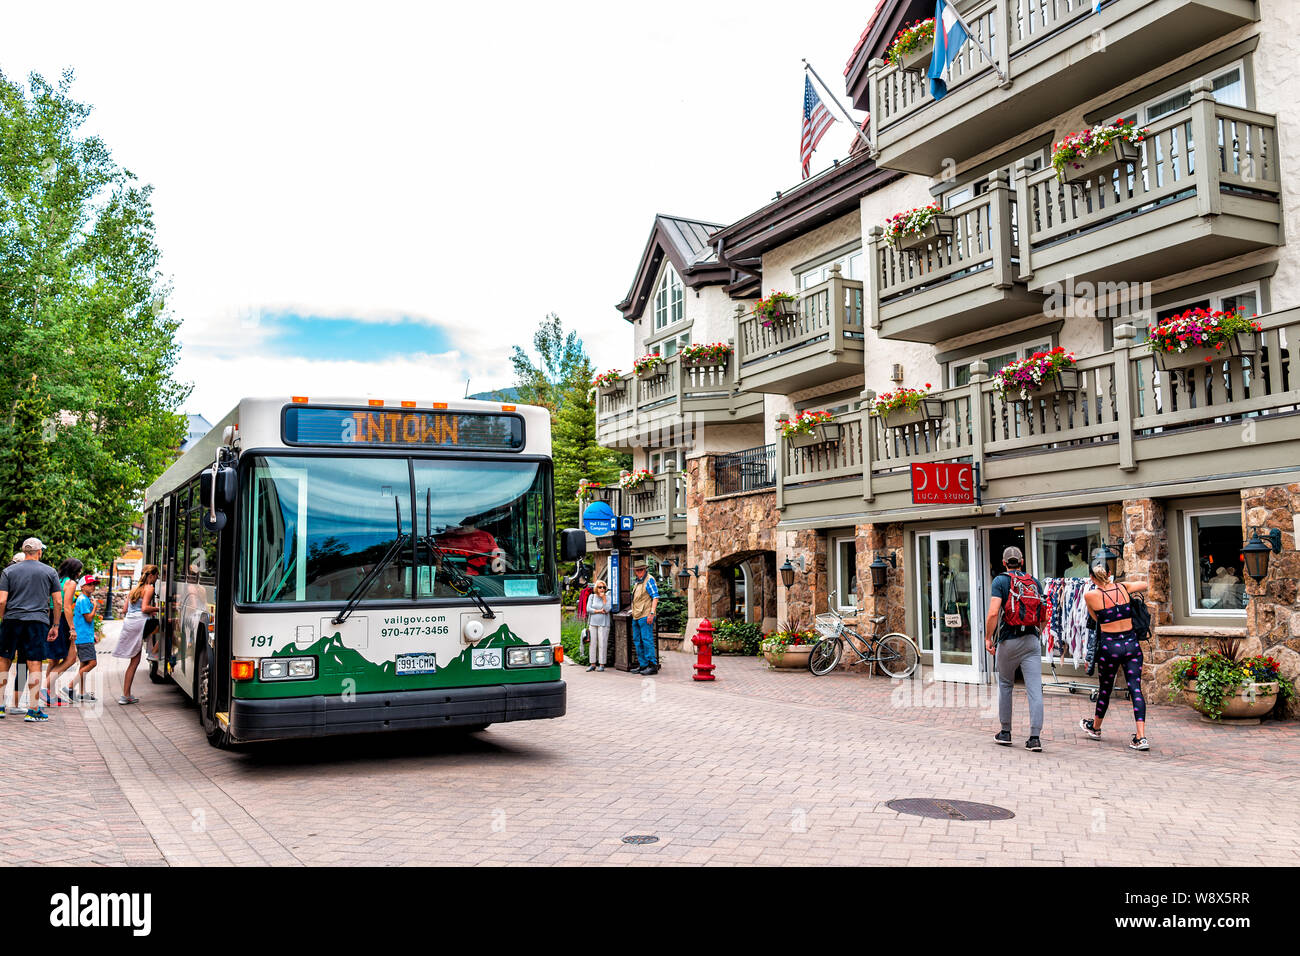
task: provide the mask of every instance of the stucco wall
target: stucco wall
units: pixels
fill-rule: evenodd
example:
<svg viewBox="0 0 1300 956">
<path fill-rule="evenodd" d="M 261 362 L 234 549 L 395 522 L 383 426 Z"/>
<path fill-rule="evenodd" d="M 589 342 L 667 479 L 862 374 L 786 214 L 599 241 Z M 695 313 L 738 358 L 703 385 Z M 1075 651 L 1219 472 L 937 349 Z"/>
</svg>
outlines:
<svg viewBox="0 0 1300 956">
<path fill-rule="evenodd" d="M 684 320 L 656 332 L 653 327 L 654 301 L 653 294 L 641 317 L 631 324 L 633 332 L 630 354 L 620 368 L 628 370 L 635 359 L 647 353 L 647 342 L 689 331 L 692 343 L 726 342 L 734 337 L 734 303 L 718 285 L 696 288 L 684 287 Z M 670 265 L 665 257 L 651 289 L 657 289 L 664 270 Z"/>
</svg>

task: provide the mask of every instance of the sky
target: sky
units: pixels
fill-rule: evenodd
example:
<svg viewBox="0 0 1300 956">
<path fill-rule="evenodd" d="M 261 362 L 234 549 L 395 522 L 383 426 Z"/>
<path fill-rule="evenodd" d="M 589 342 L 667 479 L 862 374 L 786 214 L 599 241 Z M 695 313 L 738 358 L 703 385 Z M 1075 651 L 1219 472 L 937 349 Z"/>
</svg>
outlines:
<svg viewBox="0 0 1300 956">
<path fill-rule="evenodd" d="M 322 394 L 437 400 L 511 385 L 510 346 L 529 347 L 537 324 L 551 311 L 579 333 L 598 368 L 629 366 L 632 332 L 614 306 L 627 292 L 657 212 L 729 224 L 800 180 L 798 149 L 805 57 L 857 120 L 844 93 L 843 69 L 875 1 L 814 3 L 661 1 L 649 7 L 605 2 L 351 3 L 50 3 L 7 4 L 0 28 L 0 70 L 13 81 L 75 69 L 73 97 L 95 108 L 83 130 L 103 137 L 117 162 L 152 187 L 162 271 L 172 288 L 165 307 L 181 320 L 178 378 L 194 385 L 184 410 L 218 421 L 243 395 Z M 846 155 L 854 133 L 841 121 L 822 139 L 813 172 Z"/>
</svg>

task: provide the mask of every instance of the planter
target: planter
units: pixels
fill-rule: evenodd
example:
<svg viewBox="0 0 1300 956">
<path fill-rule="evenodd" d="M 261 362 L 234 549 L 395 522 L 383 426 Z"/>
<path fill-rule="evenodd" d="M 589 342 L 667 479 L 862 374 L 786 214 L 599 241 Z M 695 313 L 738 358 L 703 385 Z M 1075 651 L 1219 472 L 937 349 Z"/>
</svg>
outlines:
<svg viewBox="0 0 1300 956">
<path fill-rule="evenodd" d="M 886 428 L 900 428 L 932 421 L 941 420 L 943 416 L 943 404 L 941 400 L 936 398 L 923 398 L 916 409 L 898 409 L 884 413 L 881 417 Z"/>
<path fill-rule="evenodd" d="M 907 72 L 919 73 L 924 76 L 927 72 L 932 61 L 934 41 L 930 40 L 911 53 L 899 56 L 898 69 Z"/>
<path fill-rule="evenodd" d="M 685 368 L 699 369 L 710 368 L 726 369 L 729 357 L 724 356 L 720 359 L 699 358 L 689 359 L 683 359 L 681 365 Z"/>
<path fill-rule="evenodd" d="M 764 658 L 772 668 L 789 669 L 806 669 L 808 665 L 808 660 L 814 645 L 810 644 L 788 646 L 784 648 L 765 642 L 761 646 Z"/>
<path fill-rule="evenodd" d="M 943 236 L 951 236 L 954 231 L 954 218 L 946 215 L 937 215 L 917 233 L 913 233 L 900 237 L 896 247 L 900 252 L 911 253 L 923 252 L 930 244 L 937 244 L 938 239 Z"/>
<path fill-rule="evenodd" d="M 832 442 L 840 441 L 842 426 L 838 423 L 823 423 L 816 426 L 813 431 L 796 433 L 786 439 L 792 447 L 799 448 L 812 446 Z"/>
<path fill-rule="evenodd" d="M 744 652 L 744 641 L 737 639 L 722 639 L 715 636 L 712 643 L 712 652 L 716 654 L 723 653 L 731 654 Z"/>
<path fill-rule="evenodd" d="M 1050 397 L 1060 394 L 1068 394 L 1075 393 L 1081 390 L 1080 370 L 1076 368 L 1062 368 L 1057 375 L 1044 381 L 1040 386 L 1026 390 L 1026 399 L 1021 399 L 1018 392 L 1007 393 L 1006 401 L 1013 402 L 1030 401 L 1036 399 Z"/>
<path fill-rule="evenodd" d="M 1228 339 L 1223 348 L 1197 347 L 1178 352 L 1152 351 L 1156 365 L 1161 371 L 1174 372 L 1204 366 L 1218 361 L 1249 356 L 1254 357 L 1258 352 L 1258 341 L 1257 334 L 1253 332 L 1242 332 Z"/>
<path fill-rule="evenodd" d="M 608 385 L 603 385 L 598 387 L 598 393 L 605 394 L 621 393 L 627 390 L 628 379 L 621 378 Z"/>
<path fill-rule="evenodd" d="M 1137 145 L 1124 140 L 1116 140 L 1111 144 L 1111 148 L 1090 158 L 1076 161 L 1078 166 L 1069 162 L 1063 172 L 1063 180 L 1066 184 L 1077 185 L 1093 181 L 1104 173 L 1108 174 L 1115 169 L 1130 163 L 1136 163 L 1139 159 L 1139 150 Z"/>
<path fill-rule="evenodd" d="M 1233 697 L 1225 697 L 1221 703 L 1222 719 L 1239 720 L 1258 719 L 1268 714 L 1274 707 L 1278 698 L 1279 682 L 1242 684 Z M 1190 681 L 1185 686 L 1186 698 L 1189 704 L 1204 716 L 1209 716 L 1201 706 L 1196 695 L 1197 681 Z"/>
<path fill-rule="evenodd" d="M 638 379 L 647 380 L 658 378 L 667 374 L 667 367 L 664 362 L 646 369 L 640 370 L 635 372 Z"/>
</svg>

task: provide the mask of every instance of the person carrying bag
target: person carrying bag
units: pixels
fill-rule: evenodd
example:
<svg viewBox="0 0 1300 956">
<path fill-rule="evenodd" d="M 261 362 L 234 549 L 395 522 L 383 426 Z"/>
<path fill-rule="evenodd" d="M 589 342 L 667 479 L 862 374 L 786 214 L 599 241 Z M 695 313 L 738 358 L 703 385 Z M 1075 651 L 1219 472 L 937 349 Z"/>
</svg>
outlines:
<svg viewBox="0 0 1300 956">
<path fill-rule="evenodd" d="M 1003 551 L 1004 573 L 995 577 L 992 584 L 990 603 L 985 623 L 985 644 L 989 653 L 995 655 L 999 686 L 999 716 L 1001 729 L 994 739 L 996 744 L 1011 746 L 1012 704 L 1015 673 L 1018 667 L 1023 675 L 1030 713 L 1030 731 L 1024 747 L 1030 751 L 1042 752 L 1040 735 L 1044 717 L 1040 628 L 1048 619 L 1050 613 L 1039 582 L 1023 571 L 1023 552 L 1013 545 Z"/>
<path fill-rule="evenodd" d="M 605 671 L 608 642 L 611 620 L 611 602 L 608 596 L 606 582 L 596 581 L 593 590 L 587 601 L 586 608 L 588 620 L 587 630 L 590 639 L 588 671 Z"/>
</svg>

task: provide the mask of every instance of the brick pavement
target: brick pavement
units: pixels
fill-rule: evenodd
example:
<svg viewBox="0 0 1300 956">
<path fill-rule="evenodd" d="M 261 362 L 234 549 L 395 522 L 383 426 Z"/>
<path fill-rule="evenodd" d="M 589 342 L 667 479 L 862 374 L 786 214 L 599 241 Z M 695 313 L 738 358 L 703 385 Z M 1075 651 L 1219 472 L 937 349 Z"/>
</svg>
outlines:
<svg viewBox="0 0 1300 956">
<path fill-rule="evenodd" d="M 1049 695 L 1043 754 L 1025 753 L 1020 720 L 1013 749 L 990 744 L 996 725 L 985 700 L 936 707 L 936 691 L 947 691 L 949 705 L 971 688 L 932 684 L 915 700 L 877 678 L 769 671 L 756 659 L 721 658 L 714 685 L 692 683 L 688 656 L 669 653 L 657 679 L 568 667 L 569 716 L 558 720 L 499 725 L 477 735 L 432 733 L 276 743 L 228 753 L 207 747 L 188 699 L 173 687 L 137 682 L 138 705 L 59 709 L 45 726 L 0 721 L 6 767 L 0 861 L 126 864 L 700 864 L 1190 864 L 1293 864 L 1300 828 L 1293 797 L 1300 770 L 1300 722 L 1245 728 L 1207 725 L 1186 707 L 1153 707 L 1149 725 L 1154 750 L 1142 755 L 1125 749 L 1132 721 L 1123 701 L 1113 707 L 1104 742 L 1087 741 L 1073 726 L 1092 706 L 1084 696 Z M 1008 821 L 966 822 L 905 817 L 884 806 L 892 798 L 920 796 L 970 800 L 1007 807 L 1017 815 Z M 122 666 L 109 658 L 103 699 L 116 698 Z M 633 847 L 620 842 L 628 834 L 657 834 L 659 843 Z"/>
</svg>

